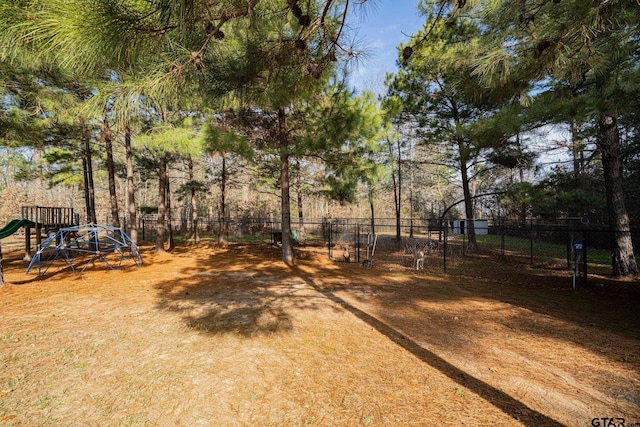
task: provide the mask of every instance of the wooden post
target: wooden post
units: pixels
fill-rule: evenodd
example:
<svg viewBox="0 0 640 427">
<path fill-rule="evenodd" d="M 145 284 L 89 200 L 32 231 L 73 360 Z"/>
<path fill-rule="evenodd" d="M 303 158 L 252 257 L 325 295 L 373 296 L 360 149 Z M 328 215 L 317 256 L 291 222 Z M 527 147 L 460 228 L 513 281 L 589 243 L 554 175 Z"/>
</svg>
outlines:
<svg viewBox="0 0 640 427">
<path fill-rule="evenodd" d="M 23 260 L 26 261 L 31 261 L 31 227 L 27 226 L 25 228 L 25 254 Z"/>
</svg>

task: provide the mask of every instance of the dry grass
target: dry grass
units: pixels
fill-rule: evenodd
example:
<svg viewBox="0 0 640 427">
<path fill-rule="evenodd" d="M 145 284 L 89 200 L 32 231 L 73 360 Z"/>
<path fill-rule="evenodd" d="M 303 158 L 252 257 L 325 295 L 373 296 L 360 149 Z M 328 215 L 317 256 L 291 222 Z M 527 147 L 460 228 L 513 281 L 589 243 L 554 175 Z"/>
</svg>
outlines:
<svg viewBox="0 0 640 427">
<path fill-rule="evenodd" d="M 157 254 L 143 247 L 144 265 L 112 272 L 97 264 L 79 276 L 53 267 L 43 278 L 25 274 L 19 251 L 5 253 L 5 277 L 10 284 L 0 289 L 0 425 L 209 425 L 213 426 L 382 425 L 589 425 L 594 417 L 623 417 L 628 422 L 640 422 L 640 332 L 638 282 L 615 283 L 602 278 L 607 287 L 572 291 L 569 278 L 478 257 L 475 267 L 443 276 L 436 267 L 419 274 L 397 264 L 378 263 L 371 271 L 354 264 L 330 263 L 322 250 L 308 247 L 292 269 L 279 262 L 279 252 L 267 245 L 233 245 L 225 249 L 211 246 L 181 247 L 173 254 Z"/>
</svg>

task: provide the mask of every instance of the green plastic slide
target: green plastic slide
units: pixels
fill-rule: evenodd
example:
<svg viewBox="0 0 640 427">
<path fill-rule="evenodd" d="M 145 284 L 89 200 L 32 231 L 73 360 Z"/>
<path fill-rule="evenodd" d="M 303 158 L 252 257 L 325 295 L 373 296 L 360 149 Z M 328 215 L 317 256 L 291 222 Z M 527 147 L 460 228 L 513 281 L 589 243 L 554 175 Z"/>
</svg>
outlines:
<svg viewBox="0 0 640 427">
<path fill-rule="evenodd" d="M 13 234 L 21 228 L 25 226 L 29 227 L 33 227 L 36 225 L 32 221 L 24 219 L 14 219 L 5 225 L 0 231 L 0 239 L 3 239 Z"/>
</svg>

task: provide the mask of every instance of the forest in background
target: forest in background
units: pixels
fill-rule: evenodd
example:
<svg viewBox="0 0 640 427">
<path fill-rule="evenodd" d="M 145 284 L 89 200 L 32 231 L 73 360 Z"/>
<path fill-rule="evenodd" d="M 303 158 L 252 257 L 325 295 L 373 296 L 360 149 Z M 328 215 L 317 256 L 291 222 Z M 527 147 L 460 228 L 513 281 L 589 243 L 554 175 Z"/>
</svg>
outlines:
<svg viewBox="0 0 640 427">
<path fill-rule="evenodd" d="M 399 72 L 387 76 L 387 94 L 358 93 L 346 85 L 350 64 L 361 55 L 350 20 L 375 2 L 254 0 L 246 2 L 170 1 L 0 1 L 0 72 L 3 99 L 0 117 L 1 220 L 13 219 L 22 205 L 65 206 L 81 212 L 81 222 L 123 224 L 125 219 L 133 238 L 137 238 L 136 221 L 147 214 L 166 218 L 279 218 L 283 228 L 283 261 L 291 261 L 290 218 L 355 217 L 408 218 L 507 218 L 512 219 L 584 217 L 594 224 L 608 224 L 615 235 L 613 266 L 615 275 L 638 275 L 630 229 L 640 218 L 638 115 L 640 12 L 635 1 L 523 1 L 421 1 L 417 5 L 425 16 L 424 28 L 398 49 Z M 159 222 L 156 249 L 167 250 L 165 230 Z"/>
</svg>

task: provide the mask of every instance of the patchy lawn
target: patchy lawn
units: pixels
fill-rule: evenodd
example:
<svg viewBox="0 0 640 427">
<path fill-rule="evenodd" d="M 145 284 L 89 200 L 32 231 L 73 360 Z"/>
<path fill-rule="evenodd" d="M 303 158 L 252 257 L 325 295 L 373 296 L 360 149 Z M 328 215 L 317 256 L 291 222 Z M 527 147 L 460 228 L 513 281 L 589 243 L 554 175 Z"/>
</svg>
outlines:
<svg viewBox="0 0 640 427">
<path fill-rule="evenodd" d="M 180 247 L 172 254 L 155 254 L 150 247 L 142 247 L 144 265 L 111 272 L 98 262 L 79 276 L 57 264 L 42 277 L 26 273 L 19 251 L 4 251 L 6 287 L 0 288 L 0 425 L 150 425 L 260 426 L 463 425 L 590 426 L 593 418 L 620 417 L 628 423 L 640 423 L 640 282 L 596 277 L 589 289 L 573 290 L 567 272 L 537 270 L 526 265 L 479 256 L 449 267 L 447 276 L 427 260 L 426 271 L 418 273 L 379 257 L 371 271 L 356 264 L 331 263 L 322 248 L 302 247 L 294 268 L 281 263 L 279 250 L 265 244 L 231 245 L 227 249 L 213 246 Z"/>
</svg>

